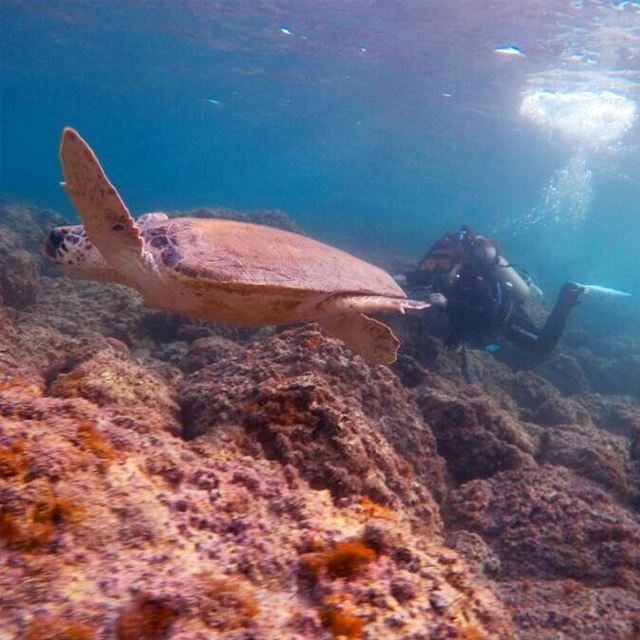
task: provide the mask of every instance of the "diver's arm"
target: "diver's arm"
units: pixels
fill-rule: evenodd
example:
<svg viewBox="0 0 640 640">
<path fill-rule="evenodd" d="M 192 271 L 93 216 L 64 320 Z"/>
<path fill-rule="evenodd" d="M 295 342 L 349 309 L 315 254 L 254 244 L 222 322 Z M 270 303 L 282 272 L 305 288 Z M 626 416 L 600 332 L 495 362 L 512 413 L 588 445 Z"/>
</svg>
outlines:
<svg viewBox="0 0 640 640">
<path fill-rule="evenodd" d="M 432 277 L 430 273 L 423 269 L 415 269 L 405 273 L 404 277 L 407 287 L 431 287 L 432 283 Z"/>
</svg>

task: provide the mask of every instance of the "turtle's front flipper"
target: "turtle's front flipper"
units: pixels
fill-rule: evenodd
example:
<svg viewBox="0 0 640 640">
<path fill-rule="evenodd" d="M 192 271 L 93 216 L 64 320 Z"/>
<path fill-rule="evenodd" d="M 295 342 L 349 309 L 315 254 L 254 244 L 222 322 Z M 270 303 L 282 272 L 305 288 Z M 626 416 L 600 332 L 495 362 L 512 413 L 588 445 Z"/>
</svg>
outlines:
<svg viewBox="0 0 640 640">
<path fill-rule="evenodd" d="M 384 296 L 339 294 L 330 297 L 321 303 L 317 309 L 319 313 L 318 323 L 327 333 L 342 340 L 354 351 L 370 362 L 378 364 L 390 364 L 395 362 L 400 342 L 389 327 L 385 324 L 368 316 L 364 312 L 396 311 L 403 313 L 408 309 L 423 309 L 431 306 L 425 302 Z"/>
<path fill-rule="evenodd" d="M 152 259 L 144 248 L 144 243 L 138 226 L 114 187 L 109 181 L 93 151 L 74 129 L 64 128 L 60 150 L 60 155 L 65 181 L 63 186 L 80 215 L 88 237 L 98 249 L 108 264 L 133 284 L 137 284 L 144 280 L 146 273 L 152 264 Z"/>
<path fill-rule="evenodd" d="M 395 297 L 372 295 L 361 295 L 337 294 L 329 298 L 320 304 L 319 309 L 331 315 L 338 313 L 373 312 L 394 311 L 402 313 L 409 309 L 416 310 L 421 310 L 432 306 L 427 302 Z"/>
<path fill-rule="evenodd" d="M 362 313 L 355 313 L 351 314 L 340 314 L 323 317 L 319 320 L 319 324 L 326 333 L 343 341 L 348 347 L 368 361 L 377 364 L 390 364 L 395 362 L 400 342 L 389 327 L 385 324 Z"/>
</svg>

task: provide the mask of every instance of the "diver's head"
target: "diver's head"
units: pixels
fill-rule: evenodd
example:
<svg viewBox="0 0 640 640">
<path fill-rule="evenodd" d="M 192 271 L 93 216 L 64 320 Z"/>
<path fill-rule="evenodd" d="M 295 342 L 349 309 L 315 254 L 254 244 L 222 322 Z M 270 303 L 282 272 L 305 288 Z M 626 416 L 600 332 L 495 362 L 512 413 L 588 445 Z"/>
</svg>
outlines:
<svg viewBox="0 0 640 640">
<path fill-rule="evenodd" d="M 483 267 L 490 267 L 496 264 L 498 257 L 498 251 L 495 243 L 491 240 L 483 236 L 475 236 L 472 243 L 469 248 L 469 252 L 476 265 Z"/>
<path fill-rule="evenodd" d="M 422 267 L 432 275 L 437 276 L 448 274 L 459 264 L 460 260 L 451 254 L 441 253 L 432 253 L 427 256 L 422 263 Z"/>
<path fill-rule="evenodd" d="M 48 235 L 43 250 L 45 256 L 67 275 L 83 279 L 110 282 L 122 282 L 122 278 L 108 265 L 98 250 L 88 238 L 82 225 L 55 227 Z"/>
<path fill-rule="evenodd" d="M 421 263 L 420 267 L 430 274 L 430 279 L 436 289 L 441 290 L 445 290 L 455 282 L 462 266 L 463 252 L 459 238 L 451 234 L 449 234 L 436 242 L 430 249 L 426 256 Z"/>
</svg>

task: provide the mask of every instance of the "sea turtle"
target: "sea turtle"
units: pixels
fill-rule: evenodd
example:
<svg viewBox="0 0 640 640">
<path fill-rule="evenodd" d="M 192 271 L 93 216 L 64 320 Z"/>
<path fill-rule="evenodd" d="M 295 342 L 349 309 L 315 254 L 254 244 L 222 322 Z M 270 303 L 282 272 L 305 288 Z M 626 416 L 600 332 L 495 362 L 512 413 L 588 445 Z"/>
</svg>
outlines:
<svg viewBox="0 0 640 640">
<path fill-rule="evenodd" d="M 353 350 L 373 363 L 390 363 L 395 360 L 399 341 L 387 325 L 365 314 L 371 312 L 425 308 L 427 303 L 409 300 L 390 274 L 347 253 L 299 234 L 264 226 L 220 219 L 170 218 L 165 213 L 151 213 L 134 220 L 91 149 L 74 129 L 64 128 L 60 152 L 64 178 L 63 186 L 79 213 L 84 225 L 57 227 L 50 232 L 44 253 L 65 272 L 80 278 L 125 284 L 139 292 L 148 306 L 211 321 L 248 326 L 259 326 L 317 321 L 328 334 L 341 339 Z"/>
</svg>

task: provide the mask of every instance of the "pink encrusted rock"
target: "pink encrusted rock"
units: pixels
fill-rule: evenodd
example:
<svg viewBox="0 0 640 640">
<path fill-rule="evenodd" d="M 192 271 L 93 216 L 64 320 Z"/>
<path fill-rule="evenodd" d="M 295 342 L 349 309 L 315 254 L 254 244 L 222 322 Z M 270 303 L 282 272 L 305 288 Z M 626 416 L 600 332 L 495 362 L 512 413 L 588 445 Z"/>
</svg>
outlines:
<svg viewBox="0 0 640 640">
<path fill-rule="evenodd" d="M 42 209 L 28 203 L 1 199 L 0 204 L 0 219 L 2 226 L 20 237 L 22 245 L 36 260 L 40 260 L 42 245 L 51 227 L 69 224 L 68 220 L 58 212 L 48 209 Z"/>
<path fill-rule="evenodd" d="M 540 462 L 567 467 L 582 477 L 588 478 L 617 496 L 620 500 L 629 504 L 640 504 L 640 470 L 631 455 L 630 441 L 628 437 L 613 434 L 590 425 L 561 425 L 547 428 L 540 432 L 539 447 L 535 455 Z"/>
<path fill-rule="evenodd" d="M 161 427 L 176 434 L 180 431 L 178 420 L 178 407 L 174 399 L 172 391 L 165 380 L 153 371 L 138 364 L 129 359 L 126 353 L 111 347 L 99 351 L 75 366 L 67 373 L 59 373 L 49 387 L 49 393 L 54 396 L 69 398 L 83 398 L 99 406 L 115 408 L 121 413 L 125 411 L 140 417 L 147 417 L 149 423 L 159 423 Z"/>
<path fill-rule="evenodd" d="M 586 640 L 630 640 L 637 637 L 640 632 L 640 602 L 637 594 L 627 588 L 614 586 L 593 588 L 573 579 L 559 580 L 528 580 L 499 582 L 497 591 L 513 615 L 519 640 L 538 640 L 542 638 L 562 638 Z"/>
<path fill-rule="evenodd" d="M 29 307 L 35 303 L 38 290 L 39 267 L 37 261 L 29 252 L 25 250 L 20 236 L 0 226 L 0 301 L 9 306 L 17 308 Z"/>
<path fill-rule="evenodd" d="M 0 545 L 7 570 L 0 572 L 0 628 L 10 637 L 20 637 L 46 625 L 87 630 L 98 640 L 147 637 L 150 628 L 170 640 L 197 638 L 325 639 L 330 638 L 337 613 L 359 622 L 364 636 L 384 640 L 409 640 L 426 633 L 428 637 L 465 637 L 466 632 L 497 640 L 513 639 L 509 616 L 492 593 L 478 584 L 456 553 L 440 545 L 430 536 L 416 535 L 402 512 L 394 513 L 352 499 L 337 507 L 327 491 L 313 491 L 293 468 L 243 454 L 237 442 L 201 438 L 189 444 L 164 431 L 144 432 L 120 427 L 108 409 L 84 400 L 25 396 L 14 390 L 0 395 L 0 454 L 20 458 L 0 479 Z M 365 550 L 365 561 L 354 574 L 345 575 L 335 550 L 354 546 Z"/>
<path fill-rule="evenodd" d="M 442 497 L 444 490 L 443 463 L 436 451 L 432 433 L 422 420 L 412 399 L 388 368 L 369 365 L 359 358 L 353 357 L 336 341 L 326 338 L 317 329 L 303 328 L 285 331 L 266 341 L 254 342 L 244 350 L 236 351 L 186 378 L 180 397 L 186 435 L 191 438 L 205 433 L 218 434 L 229 424 L 243 425 L 246 435 L 267 457 L 296 467 L 313 488 L 328 488 L 336 498 L 365 495 L 382 504 L 408 509 L 423 526 L 432 531 L 438 527 L 437 507 L 431 495 Z"/>
<path fill-rule="evenodd" d="M 533 456 L 535 449 L 533 440 L 527 436 L 519 423 L 508 413 L 502 410 L 489 398 L 483 395 L 464 398 L 426 387 L 416 390 L 416 399 L 425 421 L 429 424 L 436 437 L 440 454 L 447 460 L 448 469 L 456 483 L 462 483 L 475 478 L 490 477 L 502 470 L 536 466 Z"/>
<path fill-rule="evenodd" d="M 563 467 L 546 466 L 536 469 L 521 469 L 499 473 L 491 478 L 467 483 L 451 494 L 447 508 L 447 522 L 452 529 L 465 529 L 481 535 L 500 559 L 501 567 L 499 575 L 501 579 L 528 578 L 553 579 L 574 577 L 593 587 L 621 586 L 638 589 L 640 585 L 640 519 L 637 514 L 622 506 L 597 485 L 576 475 Z"/>
</svg>

